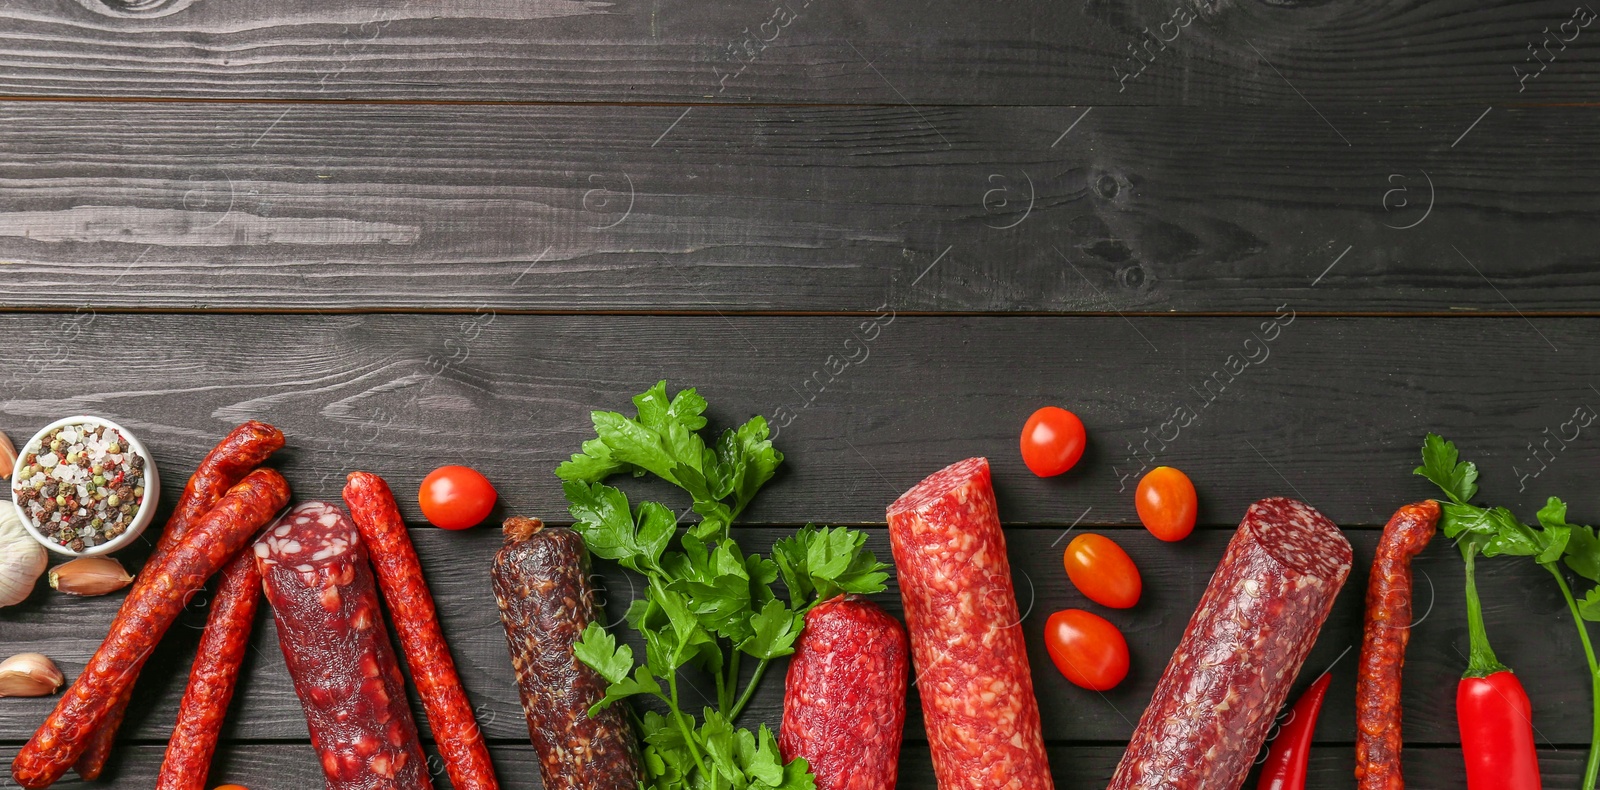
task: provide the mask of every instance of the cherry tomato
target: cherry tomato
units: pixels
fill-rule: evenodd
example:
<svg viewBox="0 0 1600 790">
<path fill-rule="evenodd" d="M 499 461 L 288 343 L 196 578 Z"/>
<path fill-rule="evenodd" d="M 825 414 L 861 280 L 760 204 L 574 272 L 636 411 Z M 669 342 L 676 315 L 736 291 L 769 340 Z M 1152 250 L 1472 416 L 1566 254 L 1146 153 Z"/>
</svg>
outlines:
<svg viewBox="0 0 1600 790">
<path fill-rule="evenodd" d="M 1163 466 L 1151 470 L 1139 482 L 1136 493 L 1136 510 L 1143 525 L 1158 539 L 1170 542 L 1182 540 L 1192 532 L 1197 516 L 1197 495 L 1193 484 L 1185 474 L 1175 468 Z"/>
<path fill-rule="evenodd" d="M 249 790 L 241 785 L 231 784 L 217 786 L 214 790 Z"/>
<path fill-rule="evenodd" d="M 497 492 L 482 474 L 468 467 L 456 465 L 447 465 L 434 470 L 423 480 L 419 492 L 419 503 L 424 516 L 434 525 L 445 529 L 460 530 L 479 524 L 488 516 L 497 499 Z"/>
<path fill-rule="evenodd" d="M 1065 678 L 1077 686 L 1102 692 L 1113 688 L 1126 677 L 1129 667 L 1129 651 L 1125 638 L 1115 625 L 1098 615 L 1083 610 L 1069 609 L 1056 612 L 1048 618 L 1045 633 L 1045 643 L 1050 657 Z"/>
<path fill-rule="evenodd" d="M 1021 452 L 1026 465 L 1032 472 L 1041 477 L 1056 476 L 1069 470 L 1079 461 L 1085 448 L 1086 432 L 1081 420 L 1074 413 L 1058 407 L 1048 406 L 1035 411 L 1026 422 L 1021 435 Z"/>
<path fill-rule="evenodd" d="M 1064 552 L 1063 560 L 1067 574 L 1075 586 L 1089 599 L 1104 606 L 1121 609 L 1130 608 L 1138 602 L 1142 591 L 1141 577 L 1135 564 L 1123 549 L 1110 538 L 1098 534 L 1086 533 L 1073 538 Z"/>
</svg>

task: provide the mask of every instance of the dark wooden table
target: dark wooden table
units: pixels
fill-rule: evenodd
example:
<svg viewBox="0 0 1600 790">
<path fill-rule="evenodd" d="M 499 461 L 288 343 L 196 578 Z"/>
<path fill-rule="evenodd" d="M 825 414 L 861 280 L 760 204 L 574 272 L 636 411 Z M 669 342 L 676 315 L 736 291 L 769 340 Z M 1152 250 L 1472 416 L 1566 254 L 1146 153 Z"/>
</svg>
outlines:
<svg viewBox="0 0 1600 790">
<path fill-rule="evenodd" d="M 1356 546 L 1357 566 L 1307 666 L 1335 675 L 1313 754 L 1315 788 L 1352 788 L 1353 686 L 1363 587 L 1378 529 L 1396 506 L 1434 493 L 1410 473 L 1424 432 L 1442 431 L 1482 465 L 1485 495 L 1529 518 L 1549 494 L 1568 498 L 1575 522 L 1600 518 L 1600 426 L 1551 443 L 1576 413 L 1600 408 L 1600 278 L 1593 222 L 1600 204 L 1594 13 L 1559 3 L 1099 0 L 1063 3 L 579 0 L 260 4 L 199 0 L 6 0 L 0 8 L 0 337 L 0 427 L 20 442 L 51 418 L 85 411 L 122 421 L 154 448 L 170 504 L 201 454 L 236 421 L 260 417 L 284 428 L 291 444 L 277 461 L 302 499 L 335 498 L 347 470 L 372 469 L 407 493 L 438 463 L 469 462 L 499 485 L 506 513 L 566 518 L 553 467 L 587 435 L 587 411 L 615 407 L 659 378 L 703 391 L 720 425 L 761 413 L 777 421 L 788 463 L 737 531 L 749 549 L 807 522 L 862 525 L 885 558 L 884 506 L 927 473 L 972 454 L 992 458 L 1058 788 L 1102 788 L 1234 525 L 1255 498 L 1300 496 L 1338 521 Z M 1576 787 L 1590 728 L 1588 678 L 1558 589 L 1529 562 L 1493 561 L 1480 580 L 1496 649 L 1529 686 L 1547 785 Z M 487 577 L 496 530 L 447 533 L 418 524 L 413 534 L 506 788 L 539 786 Z M 1148 592 L 1137 609 L 1113 614 L 1134 648 L 1130 679 L 1104 696 L 1069 686 L 1045 658 L 1039 636 L 1050 611 L 1087 604 L 1061 571 L 1062 535 L 1072 525 L 1113 533 L 1141 564 Z M 1459 558 L 1441 539 L 1418 560 L 1420 612 L 1404 676 L 1408 781 L 1419 789 L 1463 786 L 1452 699 L 1466 648 Z M 322 780 L 269 623 L 262 621 L 212 778 L 262 789 L 318 786 Z M 144 676 L 105 786 L 151 785 L 204 617 L 203 597 L 166 639 Z M 75 600 L 42 587 L 24 604 L 0 611 L 0 646 L 52 655 L 72 678 L 96 648 L 121 596 Z M 1201 490 L 1201 531 L 1182 545 L 1160 544 L 1138 527 L 1130 490 L 1142 467 L 1185 468 Z M 1076 410 L 1092 434 L 1085 461 L 1066 477 L 1041 481 L 1024 470 L 1014 444 L 1024 417 L 1051 402 Z M 7 761 L 54 700 L 2 700 L 0 732 Z M 915 701 L 901 767 L 903 788 L 935 786 Z M 779 719 L 780 673 L 762 688 L 746 723 Z M 600 565 L 612 592 L 630 589 L 626 573 Z M 1179 431 L 1168 420 L 1182 407 L 1197 417 Z"/>
</svg>

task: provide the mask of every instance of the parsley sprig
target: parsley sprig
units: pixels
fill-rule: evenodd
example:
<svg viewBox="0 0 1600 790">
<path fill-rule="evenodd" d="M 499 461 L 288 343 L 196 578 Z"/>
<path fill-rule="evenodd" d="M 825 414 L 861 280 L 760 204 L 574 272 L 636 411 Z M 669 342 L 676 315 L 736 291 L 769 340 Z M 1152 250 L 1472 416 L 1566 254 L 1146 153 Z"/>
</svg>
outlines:
<svg viewBox="0 0 1600 790">
<path fill-rule="evenodd" d="M 669 398 L 665 380 L 633 398 L 637 417 L 603 410 L 591 413 L 597 435 L 557 469 L 577 529 L 593 553 L 646 576 L 644 596 L 630 602 L 625 621 L 644 638 L 644 663 L 599 624 L 588 626 L 575 646 L 576 656 L 608 681 L 605 696 L 590 714 L 636 695 L 658 700 L 667 711 L 648 710 L 636 718 L 644 743 L 643 765 L 648 790 L 812 790 L 815 782 L 804 759 L 783 763 L 773 733 L 763 724 L 755 732 L 735 726 L 772 660 L 789 655 L 804 626 L 804 614 L 817 603 L 842 593 L 873 593 L 885 590 L 886 566 L 864 547 L 866 535 L 850 529 L 807 526 L 772 546 L 771 557 L 745 553 L 731 537 L 731 525 L 783 462 L 783 455 L 771 445 L 766 420 L 759 415 L 705 443 L 706 401 L 690 388 Z M 633 506 L 624 492 L 603 482 L 620 473 L 661 478 L 687 493 L 699 519 L 680 532 L 677 513 L 662 503 L 647 501 Z M 679 686 L 681 670 L 708 673 L 716 686 L 716 705 L 703 707 L 698 717 L 684 708 Z M 739 666 L 743 655 L 758 661 L 745 682 Z M 781 579 L 787 596 L 780 600 L 773 586 Z"/>
<path fill-rule="evenodd" d="M 1468 672 L 1503 669 L 1487 646 L 1473 575 L 1475 557 L 1517 556 L 1531 558 L 1554 577 L 1572 614 L 1589 667 L 1592 695 L 1592 737 L 1582 790 L 1594 790 L 1600 774 L 1600 667 L 1584 621 L 1600 621 L 1600 586 L 1591 587 L 1581 602 L 1575 599 L 1560 564 L 1564 564 L 1584 579 L 1600 583 L 1600 541 L 1593 527 L 1567 523 L 1567 504 L 1552 496 L 1536 514 L 1537 527 L 1523 523 L 1505 507 L 1482 507 L 1469 503 L 1478 494 L 1478 469 L 1472 462 L 1460 461 L 1457 446 L 1432 432 L 1426 436 L 1422 452 L 1423 464 L 1413 471 L 1431 480 L 1449 497 L 1441 505 L 1440 529 L 1448 537 L 1455 538 L 1466 563 L 1469 628 L 1473 643 Z"/>
</svg>

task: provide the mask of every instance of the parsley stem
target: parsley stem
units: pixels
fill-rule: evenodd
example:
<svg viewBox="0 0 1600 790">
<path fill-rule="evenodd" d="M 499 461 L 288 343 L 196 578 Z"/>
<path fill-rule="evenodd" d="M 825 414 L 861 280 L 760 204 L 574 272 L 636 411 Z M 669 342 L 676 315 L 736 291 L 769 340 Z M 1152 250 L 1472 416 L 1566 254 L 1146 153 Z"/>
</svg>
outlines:
<svg viewBox="0 0 1600 790">
<path fill-rule="evenodd" d="M 676 670 L 669 674 L 670 705 L 673 716 L 695 763 L 702 776 L 708 778 L 712 776 L 706 769 L 691 731 L 679 706 L 679 697 Z"/>
<path fill-rule="evenodd" d="M 1499 661 L 1490 646 L 1483 620 L 1482 609 L 1475 583 L 1475 561 L 1479 548 L 1473 541 L 1462 541 L 1461 548 L 1465 565 L 1467 618 L 1469 627 L 1469 650 L 1468 665 L 1464 677 L 1482 678 L 1509 669 Z"/>
<path fill-rule="evenodd" d="M 1578 630 L 1588 663 L 1590 674 L 1592 698 L 1591 747 L 1588 755 L 1582 789 L 1593 790 L 1600 775 L 1600 668 L 1585 624 L 1569 586 L 1557 563 L 1541 563 L 1555 578 L 1560 587 Z"/>
<path fill-rule="evenodd" d="M 769 663 L 769 659 L 761 659 L 757 664 L 751 679 L 735 705 L 728 717 L 730 722 L 736 720 L 749 701 L 760 682 L 765 670 Z"/>
<path fill-rule="evenodd" d="M 719 686 L 719 709 L 725 713 L 729 711 L 739 680 L 741 651 L 734 647 L 728 662 L 728 672 L 725 684 Z"/>
</svg>

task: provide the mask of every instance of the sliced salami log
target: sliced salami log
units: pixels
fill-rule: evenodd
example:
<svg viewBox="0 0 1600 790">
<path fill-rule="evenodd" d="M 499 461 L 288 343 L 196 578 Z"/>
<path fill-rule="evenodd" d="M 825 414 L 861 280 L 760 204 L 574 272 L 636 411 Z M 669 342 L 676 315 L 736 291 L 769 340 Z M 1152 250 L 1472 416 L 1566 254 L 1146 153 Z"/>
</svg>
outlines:
<svg viewBox="0 0 1600 790">
<path fill-rule="evenodd" d="M 1353 562 L 1351 547 L 1336 525 L 1306 504 L 1285 497 L 1259 500 L 1248 510 L 1211 579 L 1109 785 L 1112 790 L 1235 790 L 1241 786 L 1330 610 Z"/>
<path fill-rule="evenodd" d="M 839 596 L 814 607 L 805 617 L 805 628 L 796 643 L 787 674 L 779 748 L 785 763 L 799 757 L 807 760 L 819 790 L 894 790 L 904 721 L 909 649 L 906 633 L 898 621 L 870 601 L 856 596 Z"/>
<path fill-rule="evenodd" d="M 594 621 L 598 612 L 589 580 L 589 556 L 581 535 L 568 528 L 545 529 L 537 519 L 511 518 L 504 523 L 505 544 L 495 558 L 492 575 L 494 592 L 502 617 L 531 740 L 539 759 L 544 790 L 636 790 L 642 779 L 636 737 L 621 702 L 590 717 L 587 710 L 605 696 L 606 680 L 578 660 L 572 647 L 588 624 Z"/>
<path fill-rule="evenodd" d="M 891 505 L 886 516 L 901 590 L 936 780 L 941 790 L 1049 790 L 1052 786 L 1014 589 L 986 458 L 973 458 L 952 465 L 922 481 Z"/>
<path fill-rule="evenodd" d="M 63 775 L 85 751 L 91 734 L 108 721 L 123 685 L 131 683 L 192 594 L 250 542 L 251 537 L 287 503 L 290 493 L 286 480 L 273 469 L 257 469 L 232 488 L 191 529 L 189 537 L 167 554 L 156 568 L 147 564 L 140 574 L 150 577 L 147 584 L 133 586 L 111 625 L 108 635 L 78 678 L 33 737 L 14 758 L 12 769 L 16 783 L 31 790 L 49 786 Z"/>
<path fill-rule="evenodd" d="M 403 678 L 386 630 L 367 553 L 355 525 L 336 505 L 310 501 L 291 510 L 253 546 L 266 596 L 273 609 L 281 648 L 305 714 L 313 745 L 319 754 L 329 790 L 415 790 L 432 786 L 406 696 Z"/>
</svg>

